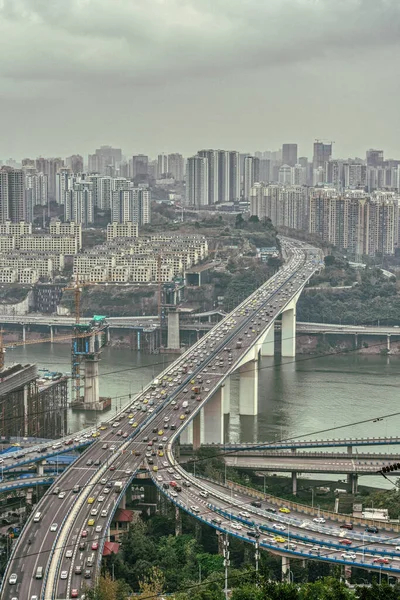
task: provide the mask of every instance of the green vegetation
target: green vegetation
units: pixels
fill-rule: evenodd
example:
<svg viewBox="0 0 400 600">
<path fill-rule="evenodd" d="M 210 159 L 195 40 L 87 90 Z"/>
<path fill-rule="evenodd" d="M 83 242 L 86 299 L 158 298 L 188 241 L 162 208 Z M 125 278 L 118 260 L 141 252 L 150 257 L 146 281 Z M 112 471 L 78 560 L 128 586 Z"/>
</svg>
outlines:
<svg viewBox="0 0 400 600">
<path fill-rule="evenodd" d="M 398 295 L 395 278 L 387 279 L 378 268 L 367 268 L 360 271 L 350 268 L 345 259 L 328 254 L 325 258 L 325 269 L 310 281 L 309 286 L 322 288 L 317 290 L 309 290 L 302 294 L 297 305 L 297 317 L 299 321 L 322 322 L 349 324 L 367 324 L 394 325 L 399 324 L 400 306 L 400 295 Z M 334 290 L 330 289 L 340 286 L 351 286 L 350 289 Z"/>
</svg>

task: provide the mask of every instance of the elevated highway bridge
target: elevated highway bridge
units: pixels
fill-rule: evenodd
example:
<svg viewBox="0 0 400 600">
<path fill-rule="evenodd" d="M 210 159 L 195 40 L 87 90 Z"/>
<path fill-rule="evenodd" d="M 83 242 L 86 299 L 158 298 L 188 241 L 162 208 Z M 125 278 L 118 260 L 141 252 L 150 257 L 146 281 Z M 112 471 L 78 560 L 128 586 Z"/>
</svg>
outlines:
<svg viewBox="0 0 400 600">
<path fill-rule="evenodd" d="M 285 507 L 275 513 L 268 511 L 268 501 L 254 507 L 254 498 L 244 493 L 237 494 L 194 477 L 186 472 L 175 457 L 174 444 L 179 437 L 192 438 L 194 445 L 223 442 L 223 413 L 229 411 L 229 377 L 234 371 L 240 374 L 240 410 L 242 414 L 257 414 L 258 356 L 274 354 L 274 324 L 277 317 L 282 315 L 282 355 L 293 358 L 295 352 L 295 312 L 297 300 L 306 282 L 321 265 L 321 257 L 317 250 L 299 242 L 282 239 L 283 252 L 288 256 L 285 266 L 162 373 L 103 429 L 82 432 L 71 439 L 77 445 L 87 442 L 88 448 L 58 479 L 57 484 L 65 494 L 60 497 L 49 490 L 35 509 L 41 517 L 29 519 L 12 551 L 1 591 L 1 598 L 8 600 L 13 597 L 28 599 L 35 595 L 42 600 L 69 598 L 85 584 L 93 585 L 99 572 L 103 547 L 114 511 L 124 502 L 124 493 L 138 470 L 145 464 L 155 483 L 178 507 L 228 536 L 235 536 L 261 548 L 281 554 L 285 560 L 300 556 L 400 575 L 399 534 L 384 526 L 378 534 L 365 535 L 364 521 L 351 532 L 342 530 L 337 522 L 307 520 Z M 288 530 L 297 539 L 296 547 L 283 545 L 275 540 L 275 533 Z M 38 566 L 44 566 L 44 579 L 36 580 L 34 575 Z M 352 559 L 345 550 L 350 542 L 356 550 Z M 44 458 L 50 449 L 43 451 L 39 444 L 35 452 Z M 182 492 L 175 491 L 176 480 L 182 480 Z M 94 566 L 88 566 L 88 557 L 93 554 L 96 558 Z M 204 423 L 204 434 L 200 430 L 200 412 Z M 383 554 L 389 557 L 383 564 L 379 557 Z M 76 573 L 77 567 L 81 567 L 84 575 Z"/>
</svg>

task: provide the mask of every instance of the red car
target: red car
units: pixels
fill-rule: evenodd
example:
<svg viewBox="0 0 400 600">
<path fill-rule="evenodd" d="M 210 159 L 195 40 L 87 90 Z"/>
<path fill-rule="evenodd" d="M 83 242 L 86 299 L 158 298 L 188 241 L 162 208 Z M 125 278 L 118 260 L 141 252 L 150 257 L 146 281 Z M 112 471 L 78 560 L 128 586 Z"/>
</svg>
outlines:
<svg viewBox="0 0 400 600">
<path fill-rule="evenodd" d="M 117 468 L 113 465 L 111 465 L 109 469 L 111 471 L 113 471 Z"/>
<path fill-rule="evenodd" d="M 384 564 L 389 564 L 389 559 L 385 557 L 376 557 L 375 559 L 374 557 L 373 563 Z"/>
<path fill-rule="evenodd" d="M 99 545 L 100 544 L 96 541 L 92 543 L 91 548 L 93 550 L 98 550 Z"/>
<path fill-rule="evenodd" d="M 82 538 L 86 538 L 88 534 L 87 530 L 82 530 L 81 535 Z"/>
<path fill-rule="evenodd" d="M 177 483 L 174 481 L 170 481 L 170 486 L 173 487 L 177 487 Z"/>
<path fill-rule="evenodd" d="M 69 597 L 74 598 L 78 598 L 79 594 L 79 590 L 74 588 L 74 589 L 71 590 L 71 596 Z"/>
<path fill-rule="evenodd" d="M 340 540 L 340 544 L 348 545 L 348 546 L 352 544 L 352 541 L 348 539 L 345 538 Z"/>
</svg>

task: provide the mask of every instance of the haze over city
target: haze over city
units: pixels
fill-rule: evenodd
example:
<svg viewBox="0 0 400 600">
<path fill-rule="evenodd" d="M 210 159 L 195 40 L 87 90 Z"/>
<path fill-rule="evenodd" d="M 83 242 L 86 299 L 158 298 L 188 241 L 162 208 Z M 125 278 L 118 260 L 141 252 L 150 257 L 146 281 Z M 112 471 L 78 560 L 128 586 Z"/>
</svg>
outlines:
<svg viewBox="0 0 400 600">
<path fill-rule="evenodd" d="M 399 94 L 398 69 L 400 5 L 396 0 L 268 0 L 250 0 L 244 12 L 241 0 L 186 1 L 74 0 L 65 3 L 34 0 L 0 0 L 0 48 L 2 59 L 0 67 L 2 135 L 0 141 L 0 158 L 46 155 L 70 155 L 78 150 L 84 155 L 105 142 L 124 149 L 127 153 L 143 152 L 151 155 L 178 150 L 188 156 L 201 147 L 234 148 L 244 152 L 278 148 L 284 139 L 298 142 L 300 155 L 310 156 L 313 138 L 334 140 L 336 157 L 363 156 L 365 147 L 383 147 L 387 157 L 397 156 L 397 133 L 400 129 L 397 101 Z"/>
</svg>

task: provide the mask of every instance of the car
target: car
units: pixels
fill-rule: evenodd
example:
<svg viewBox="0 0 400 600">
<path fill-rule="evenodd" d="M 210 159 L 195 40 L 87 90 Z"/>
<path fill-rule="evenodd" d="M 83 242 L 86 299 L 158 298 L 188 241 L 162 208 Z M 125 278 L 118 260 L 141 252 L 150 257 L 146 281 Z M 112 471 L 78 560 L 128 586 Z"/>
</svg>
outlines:
<svg viewBox="0 0 400 600">
<path fill-rule="evenodd" d="M 355 560 L 356 558 L 356 554 L 351 552 L 344 552 L 341 554 L 342 558 L 350 560 Z"/>
<path fill-rule="evenodd" d="M 110 488 L 106 487 L 103 489 L 103 493 L 106 494 L 108 494 L 110 492 Z"/>
<path fill-rule="evenodd" d="M 73 551 L 70 549 L 68 549 L 65 554 L 65 558 L 72 558 L 73 554 Z"/>
<path fill-rule="evenodd" d="M 115 465 L 111 465 L 109 469 L 111 471 L 115 471 L 116 469 Z"/>
<path fill-rule="evenodd" d="M 161 430 L 158 430 L 158 436 L 162 436 L 164 433 L 163 429 L 159 429 Z"/>
<path fill-rule="evenodd" d="M 311 553 L 313 553 L 320 554 L 321 548 L 318 546 L 314 545 L 309 551 Z"/>
<path fill-rule="evenodd" d="M 351 523 L 344 523 L 340 525 L 340 528 L 351 530 L 353 530 L 353 524 Z"/>
<path fill-rule="evenodd" d="M 93 504 L 95 500 L 95 498 L 93 497 L 89 497 L 88 500 L 88 504 Z"/>
<path fill-rule="evenodd" d="M 285 544 L 285 548 L 291 550 L 296 550 L 297 546 L 296 544 L 289 542 Z"/>
<path fill-rule="evenodd" d="M 327 521 L 323 518 L 321 517 L 317 517 L 313 519 L 313 523 L 314 522 L 318 524 L 323 524 Z"/>
<path fill-rule="evenodd" d="M 292 511 L 286 507 L 280 507 L 279 510 L 279 512 L 283 513 L 288 514 Z"/>
<path fill-rule="evenodd" d="M 97 508 L 93 508 L 90 513 L 91 516 L 97 516 L 98 512 L 98 509 Z"/>
<path fill-rule="evenodd" d="M 68 571 L 64 570 L 65 571 L 61 571 L 60 579 L 63 579 L 64 580 L 68 578 Z"/>
<path fill-rule="evenodd" d="M 91 571 L 90 569 L 86 569 L 84 574 L 84 578 L 86 579 L 90 579 L 91 577 Z"/>
<path fill-rule="evenodd" d="M 390 563 L 390 559 L 387 557 L 376 557 L 373 559 L 373 563 L 382 564 L 388 564 Z"/>
<path fill-rule="evenodd" d="M 278 523 L 273 523 L 270 527 L 276 530 L 283 531 L 287 528 L 282 524 Z"/>
<path fill-rule="evenodd" d="M 378 534 L 379 532 L 378 528 L 375 526 L 371 525 L 367 525 L 365 528 L 365 531 L 368 532 Z"/>
<path fill-rule="evenodd" d="M 17 582 L 17 574 L 14 573 L 10 575 L 9 580 L 9 584 L 11 585 L 15 585 Z"/>
<path fill-rule="evenodd" d="M 93 465 L 93 461 L 94 460 L 91 459 L 87 460 L 86 465 L 87 466 L 89 466 Z"/>
<path fill-rule="evenodd" d="M 88 534 L 87 530 L 82 530 L 81 535 L 82 538 L 86 538 Z"/>
<path fill-rule="evenodd" d="M 137 428 L 138 426 L 138 422 L 135 422 L 132 424 L 132 428 Z"/>
<path fill-rule="evenodd" d="M 66 493 L 67 492 L 63 491 L 58 494 L 58 498 L 61 499 L 65 498 L 66 494 Z"/>
<path fill-rule="evenodd" d="M 158 466 L 156 465 L 153 466 L 153 471 L 156 472 L 158 471 Z"/>
<path fill-rule="evenodd" d="M 192 505 L 191 507 L 190 505 L 190 509 L 192 512 L 199 513 L 200 513 L 200 508 L 197 506 L 196 505 Z"/>
<path fill-rule="evenodd" d="M 104 500 L 104 496 L 100 495 L 98 498 L 98 502 L 103 502 Z"/>
<path fill-rule="evenodd" d="M 99 543 L 96 541 L 94 541 L 91 546 L 91 549 L 94 550 L 98 550 L 99 547 Z"/>
<path fill-rule="evenodd" d="M 239 516 L 246 518 L 250 517 L 250 514 L 249 513 L 245 511 L 241 511 L 240 513 L 239 511 Z"/>
<path fill-rule="evenodd" d="M 232 528 L 236 530 L 241 530 L 242 528 L 242 526 L 240 524 L 233 522 L 232 521 L 231 526 Z"/>
<path fill-rule="evenodd" d="M 93 526 L 95 523 L 95 519 L 91 518 L 89 520 L 88 518 L 87 525 L 89 526 Z"/>
<path fill-rule="evenodd" d="M 100 533 L 102 531 L 102 527 L 101 525 L 97 525 L 95 529 L 96 533 Z"/>
<path fill-rule="evenodd" d="M 185 414 L 181 414 L 179 418 L 183 421 L 186 417 L 186 415 Z"/>
<path fill-rule="evenodd" d="M 57 531 L 58 525 L 57 523 L 52 523 L 52 525 L 50 527 L 50 531 L 53 532 Z"/>
<path fill-rule="evenodd" d="M 274 539 L 275 542 L 280 543 L 285 543 L 286 539 L 281 536 L 275 536 Z"/>
<path fill-rule="evenodd" d="M 348 545 L 348 546 L 352 544 L 352 541 L 346 538 L 344 538 L 339 540 L 339 543 L 344 545 Z"/>
<path fill-rule="evenodd" d="M 78 598 L 79 596 L 79 590 L 76 588 L 72 588 L 71 591 L 71 596 L 69 597 L 74 598 Z"/>
<path fill-rule="evenodd" d="M 271 513 L 275 513 L 277 512 L 275 508 L 271 507 L 266 507 L 265 509 L 266 511 Z"/>
</svg>

